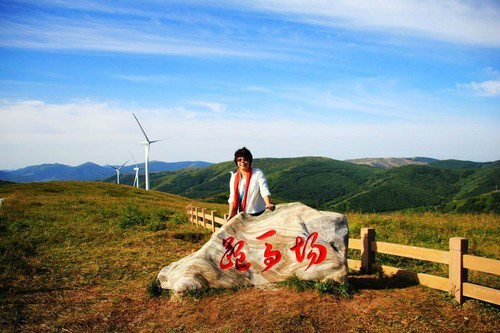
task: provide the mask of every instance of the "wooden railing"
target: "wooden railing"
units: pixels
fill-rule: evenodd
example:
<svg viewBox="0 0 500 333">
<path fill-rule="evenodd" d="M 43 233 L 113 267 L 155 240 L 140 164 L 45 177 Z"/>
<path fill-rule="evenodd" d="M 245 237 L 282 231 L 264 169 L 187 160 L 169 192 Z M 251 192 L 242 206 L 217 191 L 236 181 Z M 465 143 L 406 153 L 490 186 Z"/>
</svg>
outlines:
<svg viewBox="0 0 500 333">
<path fill-rule="evenodd" d="M 466 238 L 455 237 L 449 239 L 449 251 L 445 251 L 383 242 L 375 240 L 375 228 L 361 228 L 360 239 L 349 239 L 349 249 L 361 250 L 361 260 L 348 260 L 349 268 L 367 273 L 382 272 L 386 275 L 391 276 L 395 275 L 412 279 L 425 286 L 451 293 L 460 305 L 464 302 L 465 296 L 494 304 L 500 305 L 500 290 L 487 287 L 467 282 L 468 270 L 472 270 L 495 275 L 500 275 L 500 261 L 476 256 L 468 255 L 468 242 Z M 394 267 L 376 264 L 375 253 L 380 253 L 448 265 L 448 278 L 422 273 L 417 273 Z M 227 215 L 222 218 L 216 216 L 216 211 L 207 212 L 208 209 L 188 206 L 187 213 L 189 221 L 193 224 L 202 226 L 215 232 L 226 223 Z"/>
</svg>

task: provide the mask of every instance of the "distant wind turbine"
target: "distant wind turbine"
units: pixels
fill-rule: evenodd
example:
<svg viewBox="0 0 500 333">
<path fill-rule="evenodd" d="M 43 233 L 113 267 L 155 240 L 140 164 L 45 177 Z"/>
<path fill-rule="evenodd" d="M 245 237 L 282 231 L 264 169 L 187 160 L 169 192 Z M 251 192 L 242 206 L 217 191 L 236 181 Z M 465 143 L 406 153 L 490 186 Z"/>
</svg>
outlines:
<svg viewBox="0 0 500 333">
<path fill-rule="evenodd" d="M 151 140 L 147 137 L 146 133 L 134 113 L 133 114 L 133 115 L 138 124 L 142 131 L 146 140 L 146 141 L 139 142 L 145 146 L 145 189 L 148 190 L 150 189 L 149 178 L 149 156 L 150 144 L 163 140 Z"/>
<path fill-rule="evenodd" d="M 134 184 L 133 182 L 133 187 L 135 187 L 139 188 L 139 167 L 136 160 L 135 159 L 131 152 L 129 150 L 129 152 L 133 159 L 136 167 L 134 169 L 135 173 Z"/>
<path fill-rule="evenodd" d="M 117 177 L 117 184 L 120 184 L 120 172 L 121 168 L 127 164 L 129 160 L 128 160 L 118 168 L 114 166 L 108 164 L 106 164 L 110 167 L 114 169 L 115 169 Z"/>
</svg>

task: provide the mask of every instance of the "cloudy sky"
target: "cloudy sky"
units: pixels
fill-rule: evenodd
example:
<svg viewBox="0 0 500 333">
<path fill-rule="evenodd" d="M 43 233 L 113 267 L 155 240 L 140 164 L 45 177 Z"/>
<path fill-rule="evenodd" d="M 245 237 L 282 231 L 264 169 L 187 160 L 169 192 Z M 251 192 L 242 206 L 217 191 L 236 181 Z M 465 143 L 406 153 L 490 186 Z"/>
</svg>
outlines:
<svg viewBox="0 0 500 333">
<path fill-rule="evenodd" d="M 75 165 L 90 161 L 100 164 L 121 164 L 129 158 L 129 149 L 139 162 L 143 161 L 142 135 L 132 115 L 136 114 L 151 139 L 166 139 L 152 145 L 151 159 L 164 161 L 201 160 L 216 162 L 230 160 L 235 149 L 246 146 L 258 157 L 325 156 L 340 160 L 367 157 L 406 157 L 421 156 L 482 161 L 500 160 L 500 1 L 416 0 L 350 1 L 346 0 L 192 1 L 135 0 L 113 1 L 79 0 L 2 0 L 0 7 L 0 169 L 13 169 L 33 164 L 56 163 Z"/>
</svg>

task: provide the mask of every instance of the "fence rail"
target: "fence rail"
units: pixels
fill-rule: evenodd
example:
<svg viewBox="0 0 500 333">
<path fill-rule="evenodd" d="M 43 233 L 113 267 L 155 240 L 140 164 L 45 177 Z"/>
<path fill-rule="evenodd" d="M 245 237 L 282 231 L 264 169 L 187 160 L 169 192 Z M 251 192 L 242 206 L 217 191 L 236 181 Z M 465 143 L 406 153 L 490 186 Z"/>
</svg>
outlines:
<svg viewBox="0 0 500 333">
<path fill-rule="evenodd" d="M 399 276 L 411 279 L 425 286 L 451 293 L 459 304 L 463 303 L 466 297 L 472 298 L 495 304 L 500 306 L 500 290 L 495 289 L 467 282 L 468 270 L 472 270 L 495 275 L 500 275 L 500 261 L 467 254 L 468 250 L 468 239 L 458 237 L 450 238 L 449 243 L 449 251 L 445 251 L 397 244 L 375 241 L 375 228 L 361 228 L 360 239 L 349 239 L 349 249 L 361 251 L 361 260 L 348 260 L 349 269 L 358 270 L 368 273 L 381 272 L 389 276 Z M 422 273 L 417 273 L 395 267 L 376 264 L 375 253 L 380 253 L 449 265 L 448 278 Z M 222 218 L 215 215 L 217 211 L 211 211 L 207 214 L 207 209 L 190 206 L 186 207 L 189 221 L 193 224 L 216 231 L 227 222 L 227 214 Z"/>
</svg>

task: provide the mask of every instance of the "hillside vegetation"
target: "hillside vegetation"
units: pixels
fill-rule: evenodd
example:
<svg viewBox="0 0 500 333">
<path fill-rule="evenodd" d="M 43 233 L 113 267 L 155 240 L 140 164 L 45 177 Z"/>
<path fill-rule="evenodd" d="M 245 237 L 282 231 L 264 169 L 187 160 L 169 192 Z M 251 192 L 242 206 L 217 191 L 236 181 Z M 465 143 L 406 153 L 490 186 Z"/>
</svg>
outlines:
<svg viewBox="0 0 500 333">
<path fill-rule="evenodd" d="M 497 309 L 472 300 L 467 301 L 464 306 L 458 306 L 444 293 L 413 285 L 402 280 L 352 274 L 349 281 L 357 289 L 352 299 L 342 299 L 335 295 L 321 295 L 313 291 L 300 292 L 281 287 L 263 289 L 251 288 L 214 292 L 201 298 L 188 298 L 181 301 L 162 297 L 152 298 L 148 292 L 148 287 L 161 268 L 199 249 L 210 237 L 210 231 L 186 224 L 184 207 L 190 203 L 224 212 L 227 206 L 195 201 L 175 195 L 133 188 L 125 185 L 85 182 L 52 182 L 48 183 L 13 184 L 0 183 L 0 196 L 5 199 L 0 211 L 0 332 L 237 332 L 386 332 L 390 331 L 429 332 L 494 332 L 500 331 L 500 315 Z M 469 238 L 470 253 L 500 259 L 500 223 L 494 214 L 387 213 L 383 214 L 368 214 L 349 213 L 351 237 L 358 238 L 362 226 L 376 227 L 378 240 L 442 249 L 447 249 L 447 237 L 464 236 Z M 379 262 L 411 266 L 414 270 L 443 274 L 443 268 L 376 256 Z M 498 288 L 500 281 L 470 274 L 470 279 Z"/>
<path fill-rule="evenodd" d="M 315 208 L 336 211 L 383 212 L 405 210 L 417 210 L 451 212 L 487 212 L 500 213 L 500 203 L 496 200 L 500 186 L 500 162 L 480 163 L 453 160 L 432 162 L 427 165 L 410 165 L 389 169 L 383 169 L 349 163 L 321 157 L 278 158 L 255 159 L 253 166 L 261 169 L 265 172 L 274 201 L 279 202 L 301 201 Z M 230 176 L 228 172 L 236 170 L 233 162 L 223 162 L 204 169 L 186 169 L 176 172 L 153 173 L 151 177 L 152 188 L 164 192 L 173 193 L 192 198 L 204 198 L 214 202 L 225 203 L 229 193 L 228 184 Z M 130 176 L 125 176 L 122 181 L 131 185 L 134 179 Z"/>
</svg>

